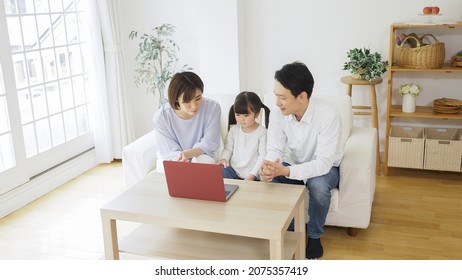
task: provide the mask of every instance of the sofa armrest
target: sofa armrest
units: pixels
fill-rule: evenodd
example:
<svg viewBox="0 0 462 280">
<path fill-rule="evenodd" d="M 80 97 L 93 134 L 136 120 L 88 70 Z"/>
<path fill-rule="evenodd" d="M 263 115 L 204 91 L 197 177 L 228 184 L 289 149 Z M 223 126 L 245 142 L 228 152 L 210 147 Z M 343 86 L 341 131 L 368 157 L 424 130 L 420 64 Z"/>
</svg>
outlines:
<svg viewBox="0 0 462 280">
<path fill-rule="evenodd" d="M 156 168 L 156 162 L 157 158 L 156 154 L 158 149 L 156 141 L 155 132 L 151 131 L 124 147 L 122 153 L 122 163 L 125 186 L 127 189 L 146 177 L 147 174 Z"/>
<path fill-rule="evenodd" d="M 344 156 L 340 168 L 339 203 L 339 207 L 338 212 L 342 213 L 343 218 L 350 217 L 358 217 L 352 223 L 351 227 L 363 228 L 367 228 L 369 224 L 373 200 L 375 191 L 376 177 L 376 146 L 377 136 L 375 128 L 365 127 L 352 127 L 351 134 L 346 143 L 344 151 Z"/>
</svg>

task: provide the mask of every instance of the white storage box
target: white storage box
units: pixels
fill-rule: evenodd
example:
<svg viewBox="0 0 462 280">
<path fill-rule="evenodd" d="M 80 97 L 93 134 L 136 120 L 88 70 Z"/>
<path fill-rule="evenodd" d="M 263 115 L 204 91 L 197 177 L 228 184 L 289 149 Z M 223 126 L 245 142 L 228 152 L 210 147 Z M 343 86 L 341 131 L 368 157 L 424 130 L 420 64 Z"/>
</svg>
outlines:
<svg viewBox="0 0 462 280">
<path fill-rule="evenodd" d="M 423 169 L 424 151 L 424 128 L 417 127 L 397 126 L 393 126 L 390 131 L 388 155 L 388 166 L 395 167 L 413 168 L 418 169 Z"/>
<path fill-rule="evenodd" d="M 462 145 L 461 132 L 459 129 L 447 128 L 425 128 L 426 139 L 425 144 L 425 150 L 424 169 L 451 171 L 461 171 L 462 157 Z"/>
</svg>

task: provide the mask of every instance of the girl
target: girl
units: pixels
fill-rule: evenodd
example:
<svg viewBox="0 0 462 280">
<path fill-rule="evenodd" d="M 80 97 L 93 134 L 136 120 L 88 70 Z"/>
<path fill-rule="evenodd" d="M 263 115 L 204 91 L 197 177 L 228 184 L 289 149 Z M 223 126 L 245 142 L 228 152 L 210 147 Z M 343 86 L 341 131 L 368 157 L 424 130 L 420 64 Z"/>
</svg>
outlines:
<svg viewBox="0 0 462 280">
<path fill-rule="evenodd" d="M 266 129 L 268 126 L 270 111 L 268 107 L 264 105 L 258 95 L 252 92 L 245 91 L 240 93 L 235 99 L 234 105 L 230 106 L 228 132 L 224 149 L 221 155 L 219 163 L 224 167 L 222 169 L 224 178 L 252 180 L 256 180 L 261 165 L 266 154 Z M 260 113 L 262 107 L 265 111 L 265 124 L 266 128 L 260 125 L 256 120 Z"/>
<path fill-rule="evenodd" d="M 174 75 L 169 85 L 168 92 L 168 103 L 164 105 L 155 113 L 153 120 L 157 141 L 159 148 L 158 153 L 157 168 L 158 172 L 163 170 L 162 160 L 191 161 L 210 163 L 216 163 L 215 154 L 218 150 L 220 146 L 220 136 L 221 126 L 220 122 L 221 110 L 220 106 L 217 102 L 202 96 L 204 86 L 202 81 L 198 75 L 192 72 L 181 72 Z"/>
</svg>

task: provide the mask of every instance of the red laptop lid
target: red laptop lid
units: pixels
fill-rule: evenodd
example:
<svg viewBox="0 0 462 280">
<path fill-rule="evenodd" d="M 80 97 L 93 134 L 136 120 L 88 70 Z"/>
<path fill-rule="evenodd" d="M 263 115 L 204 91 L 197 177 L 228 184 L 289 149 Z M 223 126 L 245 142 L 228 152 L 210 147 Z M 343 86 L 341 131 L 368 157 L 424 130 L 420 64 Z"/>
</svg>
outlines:
<svg viewBox="0 0 462 280">
<path fill-rule="evenodd" d="M 175 197 L 187 198 L 217 201 L 226 201 L 225 190 L 222 172 L 221 169 L 221 165 L 215 164 L 196 163 L 172 161 L 163 161 L 168 190 L 170 196 Z"/>
</svg>

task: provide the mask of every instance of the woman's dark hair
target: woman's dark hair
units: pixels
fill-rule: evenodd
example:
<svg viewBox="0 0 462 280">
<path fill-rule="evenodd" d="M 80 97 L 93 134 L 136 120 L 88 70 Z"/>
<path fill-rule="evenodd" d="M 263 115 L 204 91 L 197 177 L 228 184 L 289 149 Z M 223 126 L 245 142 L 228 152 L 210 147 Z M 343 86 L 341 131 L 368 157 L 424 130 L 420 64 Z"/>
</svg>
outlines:
<svg viewBox="0 0 462 280">
<path fill-rule="evenodd" d="M 177 73 L 173 76 L 168 88 L 168 99 L 170 106 L 174 109 L 179 109 L 179 103 L 178 99 L 183 93 L 183 102 L 189 103 L 195 96 L 197 89 L 199 89 L 203 94 L 204 85 L 200 77 L 196 74 L 192 72 L 186 71 Z"/>
<path fill-rule="evenodd" d="M 280 70 L 275 71 L 275 80 L 276 80 L 287 89 L 291 91 L 292 95 L 296 97 L 300 95 L 302 92 L 306 92 L 308 98 L 310 98 L 313 90 L 314 82 L 313 76 L 306 65 L 298 61 L 289 64 L 285 64 Z"/>
<path fill-rule="evenodd" d="M 230 108 L 229 112 L 228 125 L 228 131 L 232 125 L 237 123 L 235 116 L 235 114 L 248 114 L 252 113 L 256 114 L 260 113 L 262 107 L 265 111 L 265 125 L 268 129 L 270 110 L 266 105 L 265 106 L 257 94 L 253 92 L 245 91 L 240 93 L 236 96 L 234 104 Z"/>
</svg>

